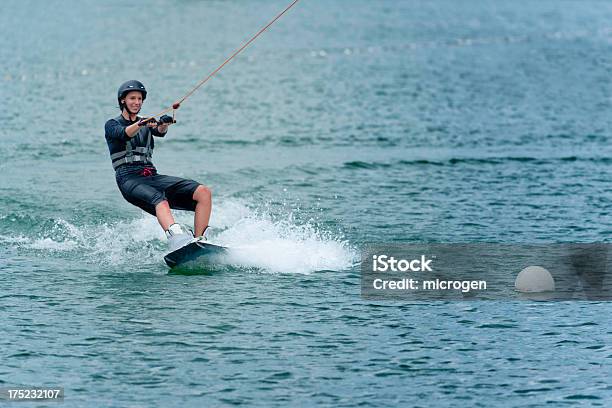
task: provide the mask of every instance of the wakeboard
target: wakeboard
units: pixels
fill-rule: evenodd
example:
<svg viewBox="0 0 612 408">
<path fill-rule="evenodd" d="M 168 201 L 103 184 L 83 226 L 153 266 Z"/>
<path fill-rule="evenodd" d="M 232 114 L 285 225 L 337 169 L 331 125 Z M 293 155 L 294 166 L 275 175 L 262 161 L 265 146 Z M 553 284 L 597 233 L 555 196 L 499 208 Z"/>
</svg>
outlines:
<svg viewBox="0 0 612 408">
<path fill-rule="evenodd" d="M 203 242 L 193 242 L 163 256 L 164 260 L 169 267 L 172 268 L 182 266 L 194 261 L 205 261 L 214 262 L 218 257 L 227 253 L 227 248 Z"/>
</svg>

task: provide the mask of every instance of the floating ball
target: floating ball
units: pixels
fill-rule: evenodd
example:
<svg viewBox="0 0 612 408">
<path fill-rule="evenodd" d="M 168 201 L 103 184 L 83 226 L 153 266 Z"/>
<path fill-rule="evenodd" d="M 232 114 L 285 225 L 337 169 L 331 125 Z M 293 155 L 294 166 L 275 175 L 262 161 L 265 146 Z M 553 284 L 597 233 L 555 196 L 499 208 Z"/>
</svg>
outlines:
<svg viewBox="0 0 612 408">
<path fill-rule="evenodd" d="M 529 293 L 551 291 L 555 291 L 555 283 L 553 277 L 547 269 L 539 266 L 528 266 L 521 271 L 517 276 L 515 282 L 515 287 L 517 291 Z"/>
</svg>

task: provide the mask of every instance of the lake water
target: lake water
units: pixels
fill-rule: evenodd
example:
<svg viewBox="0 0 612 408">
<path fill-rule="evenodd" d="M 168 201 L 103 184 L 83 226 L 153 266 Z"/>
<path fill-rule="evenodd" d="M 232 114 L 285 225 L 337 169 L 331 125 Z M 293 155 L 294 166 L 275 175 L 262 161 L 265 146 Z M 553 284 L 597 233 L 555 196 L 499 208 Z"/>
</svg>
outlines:
<svg viewBox="0 0 612 408">
<path fill-rule="evenodd" d="M 155 113 L 172 104 L 289 3 L 277 1 L 35 2 L 10 0 L 1 15 L 0 196 L 0 386 L 64 386 L 64 406 L 345 406 L 609 406 L 612 400 L 610 303 L 602 302 L 373 302 L 360 298 L 360 250 L 370 242 L 497 242 L 501 243 L 610 242 L 611 233 L 612 4 L 599 1 L 302 1 L 180 107 L 168 137 L 156 143 L 154 161 L 160 173 L 196 179 L 213 189 L 212 241 L 241 250 L 229 266 L 190 274 L 170 274 L 162 260 L 167 244 L 155 219 L 124 201 L 116 186 L 104 136 L 104 121 L 118 114 L 115 89 L 126 79 L 140 79 L 150 91 L 142 113 Z M 193 216 L 179 211 L 177 219 L 190 225 Z"/>
</svg>

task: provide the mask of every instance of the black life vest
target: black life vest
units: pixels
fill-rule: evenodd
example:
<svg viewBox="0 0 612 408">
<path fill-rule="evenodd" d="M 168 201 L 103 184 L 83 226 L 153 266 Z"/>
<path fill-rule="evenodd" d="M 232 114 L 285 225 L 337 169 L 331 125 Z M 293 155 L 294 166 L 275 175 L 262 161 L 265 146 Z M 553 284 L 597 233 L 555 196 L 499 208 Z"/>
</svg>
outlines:
<svg viewBox="0 0 612 408">
<path fill-rule="evenodd" d="M 126 149 L 115 153 L 111 154 L 112 165 L 115 170 L 120 166 L 124 164 L 133 163 L 152 164 L 152 157 L 153 149 L 151 145 L 152 135 L 149 127 L 144 126 L 139 129 L 137 133 L 126 142 Z M 146 140 L 146 146 L 138 146 L 139 141 Z M 114 119 L 121 123 L 121 119 L 125 120 L 121 115 Z"/>
</svg>

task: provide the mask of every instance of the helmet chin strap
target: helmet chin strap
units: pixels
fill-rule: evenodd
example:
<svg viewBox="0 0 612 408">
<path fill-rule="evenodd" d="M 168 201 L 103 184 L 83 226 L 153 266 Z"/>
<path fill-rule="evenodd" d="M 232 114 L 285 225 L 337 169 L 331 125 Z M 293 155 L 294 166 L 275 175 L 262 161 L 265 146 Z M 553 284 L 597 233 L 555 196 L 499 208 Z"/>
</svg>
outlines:
<svg viewBox="0 0 612 408">
<path fill-rule="evenodd" d="M 131 111 L 125 102 L 124 100 L 122 103 L 123 108 L 127 111 L 130 121 L 132 115 L 137 115 L 140 111 L 142 109 L 138 109 L 138 111 L 134 112 Z"/>
</svg>

